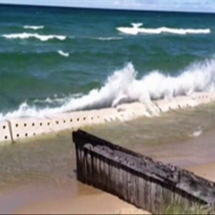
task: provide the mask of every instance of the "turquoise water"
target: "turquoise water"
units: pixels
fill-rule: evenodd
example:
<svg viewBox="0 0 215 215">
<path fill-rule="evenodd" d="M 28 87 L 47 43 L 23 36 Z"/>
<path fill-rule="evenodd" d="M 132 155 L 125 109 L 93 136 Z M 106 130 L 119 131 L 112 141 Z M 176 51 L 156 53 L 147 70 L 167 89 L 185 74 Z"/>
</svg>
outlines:
<svg viewBox="0 0 215 215">
<path fill-rule="evenodd" d="M 215 15 L 210 14 L 166 13 L 144 12 L 115 11 L 51 8 L 29 7 L 0 6 L 0 108 L 1 118 L 26 116 L 27 115 L 35 116 L 87 108 L 97 108 L 109 106 L 122 102 L 148 99 L 156 99 L 184 94 L 189 94 L 196 91 L 203 91 L 214 90 L 215 64 L 214 58 L 215 36 Z M 144 23 L 140 28 L 151 29 L 151 33 L 128 34 L 118 30 L 119 27 L 132 27 L 131 23 Z M 163 27 L 169 28 L 170 32 L 153 33 L 153 30 Z M 182 29 L 183 34 L 174 31 Z"/>
</svg>

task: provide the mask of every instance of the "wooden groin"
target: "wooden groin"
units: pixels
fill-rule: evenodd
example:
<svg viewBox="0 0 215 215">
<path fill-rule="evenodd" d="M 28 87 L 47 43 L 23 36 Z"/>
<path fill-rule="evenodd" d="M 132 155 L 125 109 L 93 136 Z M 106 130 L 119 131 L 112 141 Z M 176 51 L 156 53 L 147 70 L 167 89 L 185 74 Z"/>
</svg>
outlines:
<svg viewBox="0 0 215 215">
<path fill-rule="evenodd" d="M 81 130 L 73 132 L 73 142 L 75 143 L 77 167 L 77 176 L 78 180 L 84 183 L 95 187 L 113 194 L 126 201 L 138 207 L 153 213 L 158 214 L 164 213 L 169 208 L 171 208 L 177 212 L 178 208 L 183 209 L 184 213 L 189 210 L 203 210 L 212 211 L 214 207 L 215 197 L 215 183 L 209 181 L 197 176 L 190 172 L 171 165 L 165 165 L 160 162 L 156 162 L 152 159 L 119 146 L 87 133 Z"/>
</svg>

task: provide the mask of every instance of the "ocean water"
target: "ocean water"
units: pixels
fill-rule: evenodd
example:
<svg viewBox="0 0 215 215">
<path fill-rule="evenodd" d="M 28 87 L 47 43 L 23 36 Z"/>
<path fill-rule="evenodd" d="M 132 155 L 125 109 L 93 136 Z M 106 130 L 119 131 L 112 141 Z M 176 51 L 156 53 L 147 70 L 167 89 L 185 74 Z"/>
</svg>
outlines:
<svg viewBox="0 0 215 215">
<path fill-rule="evenodd" d="M 189 95 L 194 92 L 205 91 L 214 91 L 215 75 L 215 14 L 170 13 L 92 10 L 76 9 L 30 7 L 0 6 L 0 120 L 12 117 L 37 116 L 41 117 L 52 114 L 83 109 L 91 109 L 114 106 L 123 102 L 139 101 L 143 102 L 156 99 L 163 99 L 180 95 Z"/>
</svg>

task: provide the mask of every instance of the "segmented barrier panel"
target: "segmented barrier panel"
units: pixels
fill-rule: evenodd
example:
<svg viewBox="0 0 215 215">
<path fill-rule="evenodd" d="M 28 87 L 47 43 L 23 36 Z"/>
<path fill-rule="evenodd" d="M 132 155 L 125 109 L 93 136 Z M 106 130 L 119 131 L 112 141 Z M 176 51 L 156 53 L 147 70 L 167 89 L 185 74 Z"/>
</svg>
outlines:
<svg viewBox="0 0 215 215">
<path fill-rule="evenodd" d="M 205 205 L 208 210 L 213 208 L 215 197 L 215 183 L 209 181 L 197 176 L 190 172 L 171 165 L 165 165 L 159 162 L 155 162 L 150 158 L 118 146 L 80 130 L 73 132 L 73 139 L 76 149 L 77 171 L 77 176 L 80 181 L 111 193 L 132 204 L 138 207 L 153 213 L 164 213 L 165 209 L 169 206 L 178 208 L 179 206 L 185 210 L 192 208 L 198 209 Z"/>
<path fill-rule="evenodd" d="M 11 129 L 12 136 L 12 140 L 14 141 L 25 138 L 30 137 L 31 137 L 47 133 L 53 132 L 53 130 L 52 121 L 49 119 L 45 119 L 27 118 L 24 118 L 20 119 L 14 119 L 10 120 L 9 124 Z"/>
<path fill-rule="evenodd" d="M 118 120 L 122 121 L 126 121 L 134 119 L 139 117 L 146 116 L 158 116 L 160 113 L 187 107 L 193 107 L 204 103 L 208 103 L 215 100 L 215 93 L 193 93 L 192 96 L 178 96 L 174 98 L 150 101 L 142 103 L 138 102 L 127 104 L 121 104 L 116 107 L 106 108 L 94 110 L 88 110 L 71 112 L 59 114 L 45 118 L 27 118 L 9 119 L 8 121 L 0 123 L 0 142 L 5 141 L 9 141 L 13 142 L 20 139 L 37 136 L 43 134 L 49 133 L 56 132 L 69 129 L 72 130 L 76 130 L 84 126 L 90 126 Z"/>
<path fill-rule="evenodd" d="M 9 141 L 11 141 L 11 133 L 10 129 L 9 124 L 8 122 L 1 122 L 0 125 L 0 142 Z"/>
</svg>

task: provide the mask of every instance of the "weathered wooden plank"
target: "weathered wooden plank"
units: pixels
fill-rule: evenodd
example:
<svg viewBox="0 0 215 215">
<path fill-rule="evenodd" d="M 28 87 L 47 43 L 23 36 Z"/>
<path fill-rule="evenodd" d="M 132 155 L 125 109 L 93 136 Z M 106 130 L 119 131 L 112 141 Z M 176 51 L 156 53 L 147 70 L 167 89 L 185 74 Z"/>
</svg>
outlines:
<svg viewBox="0 0 215 215">
<path fill-rule="evenodd" d="M 156 184 L 155 195 L 154 203 L 155 205 L 155 209 L 154 213 L 158 214 L 162 214 L 162 207 L 163 203 L 162 194 L 162 186 L 158 183 Z"/>
<path fill-rule="evenodd" d="M 135 205 L 154 213 L 162 213 L 168 210 L 168 205 L 171 205 L 171 209 L 176 210 L 179 206 L 186 210 L 195 205 L 209 205 L 213 206 L 215 199 L 215 183 L 209 181 L 197 176 L 192 173 L 171 165 L 163 165 L 162 163 L 154 161 L 150 158 L 113 144 L 82 131 L 73 132 L 73 139 L 75 143 L 76 149 L 77 172 L 78 180 L 106 191 L 110 192 Z"/>
<path fill-rule="evenodd" d="M 138 177 L 139 179 L 138 175 L 134 174 L 132 174 L 132 178 L 133 192 L 133 202 L 130 202 L 136 206 L 138 206 L 138 201 L 139 203 L 138 199 L 139 201 L 138 197 L 139 193 L 138 195 Z"/>
<path fill-rule="evenodd" d="M 127 199 L 127 187 L 126 185 L 127 181 L 127 177 L 126 179 L 127 175 L 127 171 L 125 170 L 126 169 L 121 167 L 119 171 L 119 189 L 122 191 L 119 193 L 119 197 L 125 200 Z"/>
<path fill-rule="evenodd" d="M 90 151 L 89 151 L 85 149 L 84 148 L 85 161 L 86 173 L 85 171 L 87 183 L 90 185 L 91 185 L 93 180 L 94 180 L 93 177 L 92 171 L 91 166 L 92 168 L 91 163 L 92 163 L 91 159 L 91 155 Z"/>
<path fill-rule="evenodd" d="M 152 180 L 150 184 L 151 194 L 151 200 L 150 211 L 154 213 L 158 211 L 155 209 L 157 209 L 155 204 L 156 200 L 156 182 L 155 184 Z"/>
<path fill-rule="evenodd" d="M 148 211 L 152 212 L 151 209 L 151 200 L 152 202 L 151 195 L 151 185 L 150 178 L 147 178 L 145 185 L 145 189 L 144 198 L 146 206 L 145 209 Z"/>
<path fill-rule="evenodd" d="M 109 179 L 109 167 L 110 163 L 109 165 L 109 160 L 105 159 L 105 175 L 106 177 L 105 181 L 106 187 L 105 187 L 107 192 L 110 192 L 111 186 L 112 186 Z"/>
<path fill-rule="evenodd" d="M 145 208 L 146 208 L 145 195 L 145 185 L 146 181 L 144 177 L 141 176 L 143 175 L 139 175 L 138 180 L 139 185 L 138 188 L 138 199 L 139 197 L 138 203 L 138 207 Z"/>
</svg>

